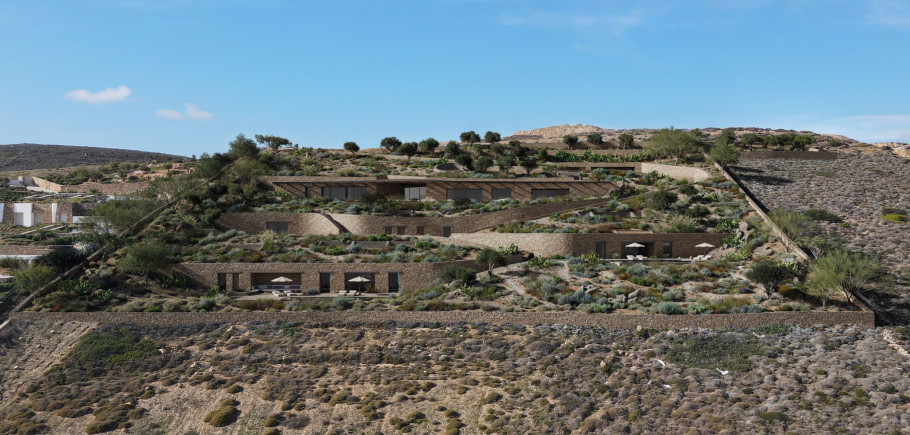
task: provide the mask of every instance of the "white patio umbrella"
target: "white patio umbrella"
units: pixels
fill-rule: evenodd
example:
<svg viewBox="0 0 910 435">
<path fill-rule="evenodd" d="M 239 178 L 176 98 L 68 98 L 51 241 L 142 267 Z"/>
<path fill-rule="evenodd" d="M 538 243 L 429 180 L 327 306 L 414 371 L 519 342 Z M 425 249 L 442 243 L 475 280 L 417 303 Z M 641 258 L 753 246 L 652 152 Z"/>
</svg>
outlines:
<svg viewBox="0 0 910 435">
<path fill-rule="evenodd" d="M 632 243 L 625 246 L 628 248 L 643 248 L 646 246 L 638 243 Z"/>
<path fill-rule="evenodd" d="M 282 276 L 279 277 L 272 280 L 270 281 L 272 282 L 279 283 L 283 283 L 292 282 L 293 280 L 289 278 Z"/>
<path fill-rule="evenodd" d="M 695 246 L 697 248 L 714 248 L 715 246 L 711 244 L 707 243 L 702 243 Z"/>
</svg>

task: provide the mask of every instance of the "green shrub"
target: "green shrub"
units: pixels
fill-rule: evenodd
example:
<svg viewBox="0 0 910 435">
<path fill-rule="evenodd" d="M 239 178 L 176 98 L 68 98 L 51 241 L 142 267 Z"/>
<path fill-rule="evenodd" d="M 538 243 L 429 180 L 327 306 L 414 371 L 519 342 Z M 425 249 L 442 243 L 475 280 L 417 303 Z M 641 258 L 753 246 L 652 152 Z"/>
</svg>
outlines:
<svg viewBox="0 0 910 435">
<path fill-rule="evenodd" d="M 804 213 L 809 219 L 817 221 L 825 221 L 834 223 L 838 223 L 842 222 L 842 218 L 833 213 L 826 210 L 818 209 L 812 209 L 804 211 Z"/>
<path fill-rule="evenodd" d="M 155 343 L 142 339 L 122 329 L 123 335 L 118 336 L 101 333 L 89 333 L 79 339 L 75 346 L 69 351 L 68 358 L 83 362 L 105 362 L 115 364 L 121 364 L 152 356 L 158 354 L 158 347 Z"/>
<path fill-rule="evenodd" d="M 885 220 L 892 223 L 905 223 L 910 222 L 910 218 L 906 215 L 898 214 L 886 214 L 881 217 Z"/>
<path fill-rule="evenodd" d="M 240 410 L 235 407 L 239 403 L 230 399 L 223 402 L 219 408 L 215 409 L 205 416 L 204 421 L 214 427 L 223 427 L 228 426 L 234 423 L 240 414 Z"/>
<path fill-rule="evenodd" d="M 764 351 L 764 347 L 755 337 L 736 334 L 724 334 L 715 336 L 699 336 L 676 341 L 669 349 L 667 355 L 669 360 L 681 366 L 688 367 L 698 367 L 712 370 L 716 368 L 738 371 L 749 370 L 753 364 L 749 358 L 754 355 L 761 355 Z"/>
<path fill-rule="evenodd" d="M 656 308 L 656 313 L 660 314 L 670 315 L 685 314 L 687 311 L 674 302 L 660 302 Z"/>
<path fill-rule="evenodd" d="M 476 276 L 477 272 L 475 270 L 453 265 L 449 265 L 442 269 L 438 274 L 438 278 L 444 282 L 461 281 L 461 282 L 470 283 L 476 281 Z"/>
</svg>

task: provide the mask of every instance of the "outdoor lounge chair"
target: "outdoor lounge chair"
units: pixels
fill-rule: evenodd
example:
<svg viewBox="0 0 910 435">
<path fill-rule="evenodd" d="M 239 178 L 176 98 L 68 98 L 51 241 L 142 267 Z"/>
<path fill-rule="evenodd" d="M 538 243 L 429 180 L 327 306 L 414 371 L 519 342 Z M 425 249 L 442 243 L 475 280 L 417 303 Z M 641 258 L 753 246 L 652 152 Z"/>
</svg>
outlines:
<svg viewBox="0 0 910 435">
<path fill-rule="evenodd" d="M 634 260 L 637 258 L 633 255 L 627 255 L 627 259 L 630 260 Z"/>
<path fill-rule="evenodd" d="M 636 258 L 638 260 L 646 260 L 646 257 L 642 255 L 637 255 Z"/>
</svg>

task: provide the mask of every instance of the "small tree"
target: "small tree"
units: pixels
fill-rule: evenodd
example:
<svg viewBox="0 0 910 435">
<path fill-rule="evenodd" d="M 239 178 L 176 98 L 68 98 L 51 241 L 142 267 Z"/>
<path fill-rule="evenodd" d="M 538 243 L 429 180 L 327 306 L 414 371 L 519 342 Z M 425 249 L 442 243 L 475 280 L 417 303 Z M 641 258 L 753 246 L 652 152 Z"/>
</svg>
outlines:
<svg viewBox="0 0 910 435">
<path fill-rule="evenodd" d="M 737 163 L 739 159 L 739 149 L 729 142 L 723 141 L 719 138 L 710 151 L 710 157 L 723 166 L 729 166 Z"/>
<path fill-rule="evenodd" d="M 651 192 L 646 195 L 647 205 L 656 210 L 665 210 L 671 206 L 678 198 L 678 194 L 662 189 Z"/>
<path fill-rule="evenodd" d="M 431 137 L 420 141 L 419 146 L 419 152 L 426 154 L 430 154 L 434 153 L 439 146 L 439 141 Z"/>
<path fill-rule="evenodd" d="M 699 151 L 699 142 L 694 136 L 684 131 L 672 128 L 662 130 L 652 136 L 645 145 L 644 150 L 653 155 L 663 158 L 674 158 L 674 165 L 682 158 L 688 155 Z"/>
<path fill-rule="evenodd" d="M 565 135 L 562 140 L 564 144 L 569 145 L 567 146 L 572 147 L 578 143 L 578 137 L 575 135 Z"/>
<path fill-rule="evenodd" d="M 493 270 L 494 266 L 501 266 L 506 264 L 506 259 L 497 250 L 490 248 L 483 248 L 478 254 L 476 260 L 479 263 L 488 265 L 488 274 L 491 278 L 493 275 Z"/>
<path fill-rule="evenodd" d="M 460 153 L 455 158 L 455 162 L 457 163 L 466 169 L 473 169 L 473 165 L 474 161 L 472 156 L 467 153 Z"/>
<path fill-rule="evenodd" d="M 257 143 L 262 144 L 272 150 L 276 150 L 283 146 L 290 146 L 292 142 L 285 138 L 272 135 L 258 135 L 257 133 L 254 137 Z"/>
<path fill-rule="evenodd" d="M 418 144 L 414 142 L 407 142 L 398 147 L 396 151 L 400 154 L 406 155 L 409 161 L 412 156 L 417 155 L 418 149 Z"/>
<path fill-rule="evenodd" d="M 811 145 L 811 144 L 815 143 L 815 138 L 811 135 L 800 135 L 793 138 L 792 145 L 793 149 L 805 150 L 807 146 Z"/>
<path fill-rule="evenodd" d="M 594 133 L 587 135 L 586 140 L 588 143 L 596 145 L 602 145 L 603 143 L 603 138 L 601 134 L 597 133 Z"/>
<path fill-rule="evenodd" d="M 749 279 L 761 285 L 764 289 L 767 296 L 770 297 L 778 288 L 783 282 L 793 277 L 791 269 L 784 265 L 767 260 L 756 263 L 745 275 Z"/>
<path fill-rule="evenodd" d="M 750 147 L 756 144 L 761 144 L 763 141 L 761 137 L 756 134 L 752 133 L 744 133 L 741 138 L 741 142 L 742 144 Z"/>
<path fill-rule="evenodd" d="M 353 155 L 357 153 L 360 149 L 360 148 L 356 143 L 357 142 L 350 142 L 345 142 L 343 146 L 345 150 L 349 152 Z"/>
<path fill-rule="evenodd" d="M 623 133 L 618 136 L 618 141 L 622 149 L 631 148 L 634 144 L 634 135 L 627 133 Z"/>
<path fill-rule="evenodd" d="M 156 242 L 132 245 L 126 249 L 126 254 L 117 264 L 117 268 L 124 272 L 143 275 L 146 283 L 150 273 L 159 271 L 169 266 L 173 261 L 170 250 L 167 246 Z"/>
<path fill-rule="evenodd" d="M 496 160 L 496 164 L 498 165 L 500 170 L 508 173 L 511 169 L 511 168 L 515 166 L 515 159 L 511 156 L 505 155 L 500 157 Z"/>
<path fill-rule="evenodd" d="M 848 302 L 852 302 L 855 293 L 862 291 L 869 284 L 883 280 L 887 275 L 886 269 L 878 258 L 861 253 L 839 249 L 835 249 L 814 262 L 807 278 L 807 285 L 811 292 L 824 300 L 830 297 L 830 290 L 840 291 Z"/>
<path fill-rule="evenodd" d="M 461 142 L 466 143 L 473 145 L 475 143 L 480 142 L 480 136 L 476 132 L 472 131 L 468 131 L 460 134 L 460 138 Z"/>
<path fill-rule="evenodd" d="M 79 264 L 86 258 L 81 252 L 70 246 L 57 246 L 50 252 L 38 258 L 38 263 L 52 268 L 56 273 L 62 273 Z"/>
<path fill-rule="evenodd" d="M 403 144 L 397 137 L 386 137 L 381 140 L 380 145 L 381 147 L 386 149 L 390 152 L 394 152 L 399 147 Z"/>
<path fill-rule="evenodd" d="M 526 158 L 521 161 L 520 165 L 526 170 L 526 175 L 529 176 L 531 172 L 539 166 L 537 160 L 532 158 Z"/>
<path fill-rule="evenodd" d="M 21 268 L 16 271 L 12 281 L 16 285 L 18 293 L 25 294 L 34 292 L 53 280 L 57 274 L 52 267 L 39 264 Z"/>
<path fill-rule="evenodd" d="M 453 159 L 462 153 L 459 144 L 453 141 L 449 141 L 444 150 L 444 154 L 446 158 Z"/>
<path fill-rule="evenodd" d="M 501 136 L 499 133 L 491 131 L 487 131 L 484 136 L 484 141 L 491 144 L 500 142 L 501 138 Z"/>
<path fill-rule="evenodd" d="M 485 156 L 481 156 L 474 160 L 474 169 L 479 172 L 484 172 L 491 167 L 494 163 L 491 157 Z"/>
<path fill-rule="evenodd" d="M 238 136 L 232 141 L 229 144 L 230 149 L 228 153 L 232 159 L 247 158 L 256 158 L 259 154 L 259 149 L 254 141 L 246 137 L 242 134 L 238 134 Z"/>
<path fill-rule="evenodd" d="M 716 142 L 719 143 L 723 142 L 723 143 L 731 145 L 735 143 L 736 137 L 733 128 L 726 128 L 721 131 L 718 137 Z"/>
</svg>

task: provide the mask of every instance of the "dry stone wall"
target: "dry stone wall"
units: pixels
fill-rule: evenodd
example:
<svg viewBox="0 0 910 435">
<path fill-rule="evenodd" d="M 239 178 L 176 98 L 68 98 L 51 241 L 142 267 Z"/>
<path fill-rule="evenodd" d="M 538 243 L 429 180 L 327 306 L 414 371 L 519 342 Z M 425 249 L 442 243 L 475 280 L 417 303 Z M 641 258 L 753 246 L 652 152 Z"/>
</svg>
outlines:
<svg viewBox="0 0 910 435">
<path fill-rule="evenodd" d="M 623 247 L 632 243 L 645 244 L 645 256 L 662 256 L 664 243 L 671 243 L 671 256 L 677 258 L 686 258 L 709 253 L 713 248 L 696 248 L 697 244 L 708 243 L 716 247 L 721 247 L 724 237 L 732 235 L 728 233 L 656 233 L 637 232 L 633 233 L 455 233 L 448 239 L 454 243 L 476 246 L 497 247 L 515 245 L 523 251 L 531 252 L 539 256 L 566 255 L 564 254 L 582 255 L 597 251 L 597 243 L 604 242 L 604 258 L 619 258 Z"/>
<path fill-rule="evenodd" d="M 238 324 L 253 322 L 298 322 L 303 326 L 317 327 L 332 324 L 355 324 L 372 326 L 390 323 L 452 324 L 463 323 L 536 325 L 547 324 L 562 324 L 620 329 L 652 328 L 657 329 L 705 328 L 709 329 L 738 328 L 752 328 L 775 324 L 791 324 L 808 327 L 827 327 L 841 325 L 854 325 L 867 328 L 875 327 L 875 315 L 870 312 L 780 312 L 745 314 L 681 315 L 649 315 L 589 314 L 577 312 L 502 312 L 467 311 L 409 312 L 395 311 L 348 311 L 326 312 L 301 311 L 297 312 L 268 312 L 140 313 L 90 312 L 12 312 L 9 317 L 15 321 L 63 321 L 118 324 L 167 325 L 209 323 Z"/>
</svg>

